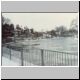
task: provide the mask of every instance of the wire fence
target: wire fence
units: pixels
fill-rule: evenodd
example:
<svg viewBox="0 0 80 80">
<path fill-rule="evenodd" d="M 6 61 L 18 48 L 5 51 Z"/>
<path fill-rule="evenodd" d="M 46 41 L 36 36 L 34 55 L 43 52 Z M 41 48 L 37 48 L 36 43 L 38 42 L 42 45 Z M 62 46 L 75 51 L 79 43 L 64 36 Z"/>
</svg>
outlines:
<svg viewBox="0 0 80 80">
<path fill-rule="evenodd" d="M 20 66 L 77 66 L 78 64 L 78 53 L 72 53 L 64 52 L 54 51 L 42 49 L 37 48 L 30 46 L 20 45 L 16 44 L 16 46 L 13 42 L 13 44 L 3 44 L 2 47 L 2 53 L 1 59 L 2 59 L 2 57 L 5 57 L 15 62 L 18 62 L 16 63 Z M 3 65 L 3 61 L 1 60 L 1 65 L 2 63 Z"/>
</svg>

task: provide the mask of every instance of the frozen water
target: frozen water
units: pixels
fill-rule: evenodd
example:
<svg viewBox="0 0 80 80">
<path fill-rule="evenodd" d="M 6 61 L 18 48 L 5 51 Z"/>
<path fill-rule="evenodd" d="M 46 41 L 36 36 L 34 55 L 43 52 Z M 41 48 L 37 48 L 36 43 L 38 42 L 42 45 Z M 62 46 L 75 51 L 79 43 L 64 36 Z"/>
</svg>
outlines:
<svg viewBox="0 0 80 80">
<path fill-rule="evenodd" d="M 33 46 L 39 48 L 44 49 L 56 51 L 67 52 L 74 53 L 78 53 L 78 39 L 76 39 L 73 37 L 64 37 L 66 38 L 62 37 L 56 37 L 48 39 L 44 39 L 30 40 L 25 40 L 22 42 L 19 43 L 23 43 L 25 46 L 25 44 L 28 45 L 34 45 Z M 35 45 L 32 44 L 38 44 L 36 45 Z"/>
</svg>

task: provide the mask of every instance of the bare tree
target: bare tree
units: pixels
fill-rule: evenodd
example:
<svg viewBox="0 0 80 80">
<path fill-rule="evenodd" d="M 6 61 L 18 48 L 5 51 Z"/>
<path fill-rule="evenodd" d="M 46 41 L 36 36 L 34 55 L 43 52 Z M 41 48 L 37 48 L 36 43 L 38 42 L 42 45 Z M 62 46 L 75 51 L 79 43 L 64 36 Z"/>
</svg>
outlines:
<svg viewBox="0 0 80 80">
<path fill-rule="evenodd" d="M 57 27 L 56 28 L 57 35 L 62 36 L 63 36 L 67 29 L 66 28 L 66 27 L 62 25 L 63 26 Z"/>
</svg>

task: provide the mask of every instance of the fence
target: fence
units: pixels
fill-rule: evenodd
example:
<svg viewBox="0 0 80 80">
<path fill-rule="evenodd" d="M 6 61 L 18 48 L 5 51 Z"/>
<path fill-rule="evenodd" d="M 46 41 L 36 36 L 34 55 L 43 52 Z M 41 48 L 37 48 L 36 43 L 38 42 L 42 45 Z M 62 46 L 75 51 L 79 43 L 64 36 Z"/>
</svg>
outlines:
<svg viewBox="0 0 80 80">
<path fill-rule="evenodd" d="M 6 57 L 12 61 L 16 62 L 18 65 L 23 66 L 77 66 L 78 64 L 78 53 L 70 53 L 64 52 L 54 51 L 42 49 L 37 48 L 27 45 L 29 46 L 25 45 L 20 45 L 16 43 L 16 46 L 13 42 L 13 44 L 6 44 L 2 45 L 2 55 L 1 60 L 2 58 L 2 57 Z M 2 64 L 4 63 L 2 62 L 1 62 Z"/>
</svg>

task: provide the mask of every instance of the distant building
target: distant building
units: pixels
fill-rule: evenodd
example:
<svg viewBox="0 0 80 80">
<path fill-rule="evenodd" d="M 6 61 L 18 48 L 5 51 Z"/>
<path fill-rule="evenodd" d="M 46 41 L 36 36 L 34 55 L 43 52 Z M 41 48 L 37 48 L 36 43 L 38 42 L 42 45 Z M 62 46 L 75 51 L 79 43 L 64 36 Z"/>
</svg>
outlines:
<svg viewBox="0 0 80 80">
<path fill-rule="evenodd" d="M 51 38 L 51 35 L 47 33 L 44 32 L 43 34 L 43 38 Z"/>
</svg>

